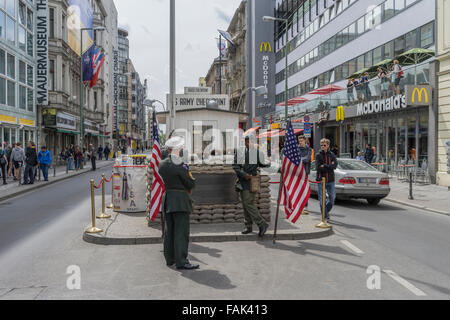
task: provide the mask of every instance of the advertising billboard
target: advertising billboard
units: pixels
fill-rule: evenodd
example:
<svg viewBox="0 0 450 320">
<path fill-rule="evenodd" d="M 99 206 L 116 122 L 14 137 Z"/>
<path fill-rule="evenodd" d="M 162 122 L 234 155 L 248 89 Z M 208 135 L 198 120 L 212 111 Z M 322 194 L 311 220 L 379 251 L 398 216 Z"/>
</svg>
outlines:
<svg viewBox="0 0 450 320">
<path fill-rule="evenodd" d="M 80 56 L 81 38 L 81 29 L 86 28 L 93 28 L 93 8 L 92 8 L 89 0 L 68 0 L 69 5 L 68 12 L 67 26 L 68 28 L 68 38 L 69 46 Z M 93 30 L 83 30 L 83 53 L 92 46 L 94 37 L 93 36 Z"/>
</svg>

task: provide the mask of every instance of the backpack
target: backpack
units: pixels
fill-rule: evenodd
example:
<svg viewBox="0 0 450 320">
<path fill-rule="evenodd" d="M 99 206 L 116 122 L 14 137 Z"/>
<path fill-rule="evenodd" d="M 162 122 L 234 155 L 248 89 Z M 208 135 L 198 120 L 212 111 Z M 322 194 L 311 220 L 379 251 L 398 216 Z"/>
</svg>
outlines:
<svg viewBox="0 0 450 320">
<path fill-rule="evenodd" d="M 398 78 L 400 79 L 404 78 L 404 71 L 403 71 L 401 66 L 399 65 L 398 64 L 399 69 Z"/>
</svg>

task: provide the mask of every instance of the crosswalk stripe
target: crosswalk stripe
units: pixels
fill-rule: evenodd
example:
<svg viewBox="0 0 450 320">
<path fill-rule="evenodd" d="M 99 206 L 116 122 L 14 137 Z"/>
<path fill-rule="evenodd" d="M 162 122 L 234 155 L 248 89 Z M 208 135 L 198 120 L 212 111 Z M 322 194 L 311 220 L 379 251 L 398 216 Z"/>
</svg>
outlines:
<svg viewBox="0 0 450 320">
<path fill-rule="evenodd" d="M 401 277 L 394 272 L 390 270 L 382 270 L 387 274 L 393 279 L 399 283 L 417 296 L 427 296 L 424 292 L 419 289 L 406 280 Z"/>
<path fill-rule="evenodd" d="M 343 244 L 353 251 L 358 254 L 364 254 L 364 252 L 354 245 L 348 241 L 346 240 L 341 240 L 342 245 Z"/>
</svg>

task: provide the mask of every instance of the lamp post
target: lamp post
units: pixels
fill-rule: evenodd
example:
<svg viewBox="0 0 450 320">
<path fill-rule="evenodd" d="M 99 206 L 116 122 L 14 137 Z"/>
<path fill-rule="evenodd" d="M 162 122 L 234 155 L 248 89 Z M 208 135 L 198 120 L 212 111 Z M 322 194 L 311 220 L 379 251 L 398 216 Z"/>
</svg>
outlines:
<svg viewBox="0 0 450 320">
<path fill-rule="evenodd" d="M 280 21 L 285 22 L 286 28 L 286 45 L 284 51 L 285 49 L 285 112 L 286 122 L 288 119 L 288 50 L 287 45 L 288 23 L 288 19 L 278 18 L 273 17 L 269 16 L 264 16 L 263 19 L 264 22 L 271 22 Z"/>
<path fill-rule="evenodd" d="M 84 101 L 83 74 L 83 31 L 91 30 L 94 31 L 102 31 L 106 29 L 103 27 L 98 27 L 94 28 L 81 28 L 80 31 L 80 147 L 82 151 L 84 144 L 84 122 L 83 105 Z"/>
</svg>

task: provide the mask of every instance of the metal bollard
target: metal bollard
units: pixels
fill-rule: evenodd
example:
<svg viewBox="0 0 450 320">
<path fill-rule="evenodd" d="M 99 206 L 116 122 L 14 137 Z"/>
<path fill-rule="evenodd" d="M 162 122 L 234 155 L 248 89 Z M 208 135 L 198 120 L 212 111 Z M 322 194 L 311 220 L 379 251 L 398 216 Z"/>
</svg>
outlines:
<svg viewBox="0 0 450 320">
<path fill-rule="evenodd" d="M 53 164 L 54 173 L 53 177 L 56 177 L 56 159 L 55 162 Z"/>
<path fill-rule="evenodd" d="M 69 172 L 69 162 L 70 161 L 66 160 L 66 174 L 70 173 Z"/>
<path fill-rule="evenodd" d="M 413 193 L 413 174 L 411 170 L 410 174 L 409 185 L 409 200 L 414 200 Z"/>
<path fill-rule="evenodd" d="M 85 232 L 88 233 L 98 233 L 103 232 L 103 230 L 99 228 L 96 228 L 95 223 L 95 195 L 94 188 L 95 188 L 94 184 L 94 180 L 91 179 L 90 182 L 91 194 L 91 198 L 92 216 L 92 227 L 86 230 Z"/>
<path fill-rule="evenodd" d="M 105 185 L 106 183 L 105 174 L 102 174 L 102 211 L 97 217 L 97 218 L 102 219 L 107 219 L 111 218 L 111 216 L 106 214 L 105 209 Z"/>
<path fill-rule="evenodd" d="M 324 177 L 322 180 L 322 222 L 318 225 L 315 227 L 323 229 L 327 229 L 331 228 L 331 224 L 330 226 L 326 221 L 325 217 L 326 209 L 326 180 Z"/>
</svg>

